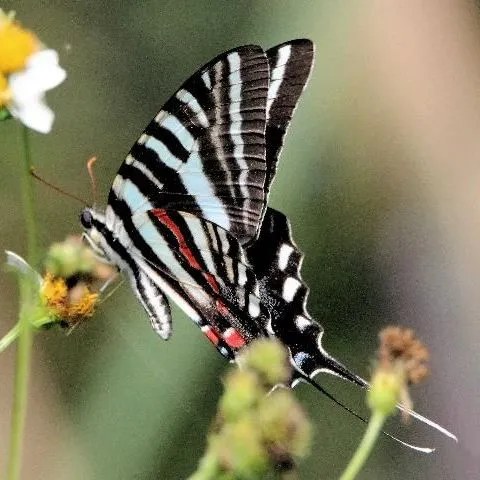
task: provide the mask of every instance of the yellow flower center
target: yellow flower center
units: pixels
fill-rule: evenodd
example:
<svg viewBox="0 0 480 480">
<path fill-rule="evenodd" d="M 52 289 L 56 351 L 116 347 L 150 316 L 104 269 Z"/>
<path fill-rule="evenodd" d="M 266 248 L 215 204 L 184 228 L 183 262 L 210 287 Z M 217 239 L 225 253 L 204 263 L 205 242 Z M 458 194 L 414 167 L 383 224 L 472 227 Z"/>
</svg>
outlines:
<svg viewBox="0 0 480 480">
<path fill-rule="evenodd" d="M 44 279 L 41 293 L 43 297 L 45 304 L 55 311 L 58 311 L 64 308 L 65 303 L 67 299 L 68 289 L 65 281 L 63 278 L 55 277 L 51 274 L 47 273 Z"/>
<path fill-rule="evenodd" d="M 3 107 L 9 104 L 12 98 L 11 92 L 9 87 L 7 78 L 5 76 L 0 73 L 0 107 Z"/>
<path fill-rule="evenodd" d="M 99 296 L 98 293 L 91 293 L 86 285 L 80 284 L 69 290 L 69 302 L 68 317 L 75 319 L 80 319 L 84 317 L 91 317 L 94 313 L 96 304 Z"/>
<path fill-rule="evenodd" d="M 7 74 L 21 70 L 25 67 L 26 61 L 30 56 L 40 48 L 40 43 L 35 34 L 23 28 L 9 16 L 3 14 L 0 18 L 0 73 Z"/>
<path fill-rule="evenodd" d="M 86 317 L 91 317 L 94 313 L 95 308 L 99 295 L 96 293 L 91 293 L 86 285 L 79 284 L 69 290 L 64 278 L 58 277 L 54 277 L 51 273 L 47 273 L 44 278 L 41 293 L 44 302 L 51 311 L 53 316 L 65 321 L 72 326 L 81 320 Z"/>
</svg>

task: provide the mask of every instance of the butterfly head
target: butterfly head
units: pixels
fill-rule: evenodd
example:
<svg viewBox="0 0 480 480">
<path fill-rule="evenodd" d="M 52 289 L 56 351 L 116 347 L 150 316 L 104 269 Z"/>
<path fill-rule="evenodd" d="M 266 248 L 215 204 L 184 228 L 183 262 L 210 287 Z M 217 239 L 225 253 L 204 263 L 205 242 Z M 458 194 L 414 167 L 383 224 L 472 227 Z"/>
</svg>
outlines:
<svg viewBox="0 0 480 480">
<path fill-rule="evenodd" d="M 80 220 L 82 225 L 86 231 L 90 230 L 93 226 L 93 216 L 92 209 L 87 207 L 81 212 L 80 216 Z"/>
<path fill-rule="evenodd" d="M 84 236 L 97 254 L 103 257 L 109 257 L 107 240 L 108 233 L 105 221 L 105 214 L 95 211 L 93 208 L 87 207 L 80 213 L 80 221 L 84 229 Z"/>
</svg>

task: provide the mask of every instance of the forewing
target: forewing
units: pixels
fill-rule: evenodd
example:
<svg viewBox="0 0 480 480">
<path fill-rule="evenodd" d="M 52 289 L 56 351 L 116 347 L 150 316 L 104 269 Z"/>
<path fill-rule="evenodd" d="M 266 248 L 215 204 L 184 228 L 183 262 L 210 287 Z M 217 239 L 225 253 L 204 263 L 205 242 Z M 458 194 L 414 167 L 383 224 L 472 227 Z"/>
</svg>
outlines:
<svg viewBox="0 0 480 480">
<path fill-rule="evenodd" d="M 300 96 L 306 85 L 313 66 L 314 54 L 314 44 L 308 39 L 296 39 L 271 48 L 266 52 L 270 71 L 270 79 L 267 102 L 266 149 L 267 174 L 265 184 L 265 190 L 267 195 L 274 176 L 279 155 L 283 145 L 284 138 Z"/>
<path fill-rule="evenodd" d="M 147 211 L 156 208 L 179 210 L 197 215 L 220 226 L 235 236 L 241 244 L 248 242 L 258 231 L 265 198 L 264 186 L 266 177 L 265 142 L 266 108 L 269 79 L 269 69 L 266 54 L 259 46 L 244 46 L 225 53 L 214 59 L 187 80 L 150 123 L 132 148 L 121 167 L 110 191 L 106 220 L 115 223 L 117 205 L 122 202 L 126 203 L 132 215 L 139 211 Z"/>
</svg>

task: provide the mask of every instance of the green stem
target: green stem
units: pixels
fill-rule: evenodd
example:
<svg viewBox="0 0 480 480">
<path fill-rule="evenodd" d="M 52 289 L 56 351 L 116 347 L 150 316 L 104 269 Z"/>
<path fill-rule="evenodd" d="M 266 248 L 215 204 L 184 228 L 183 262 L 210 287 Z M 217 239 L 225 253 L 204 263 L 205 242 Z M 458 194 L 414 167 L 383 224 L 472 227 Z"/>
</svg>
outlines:
<svg viewBox="0 0 480 480">
<path fill-rule="evenodd" d="M 8 476 L 8 480 L 18 480 L 20 477 L 21 453 L 26 415 L 29 372 L 33 334 L 30 323 L 28 308 L 22 307 L 19 322 L 19 337 L 17 347 L 17 357 L 15 377 L 14 401 L 12 414 L 10 444 Z"/>
<path fill-rule="evenodd" d="M 20 278 L 20 298 L 19 329 L 15 381 L 14 399 L 11 423 L 10 448 L 9 455 L 8 480 L 18 480 L 20 476 L 21 452 L 25 425 L 31 352 L 33 336 L 31 321 L 35 300 L 35 294 L 33 286 L 26 278 Z M 28 129 L 23 127 L 22 135 L 23 151 L 22 196 L 23 208 L 27 239 L 27 260 L 32 264 L 37 261 L 37 239 L 34 208 L 33 184 L 30 172 L 32 161 Z"/>
<path fill-rule="evenodd" d="M 23 126 L 22 131 L 23 157 L 22 193 L 22 198 L 24 219 L 26 227 L 27 243 L 27 260 L 34 268 L 38 259 L 37 256 L 37 236 L 35 218 L 35 205 L 33 187 L 33 178 L 30 172 L 33 166 L 29 134 L 29 129 Z"/>
<path fill-rule="evenodd" d="M 382 430 L 382 427 L 387 417 L 383 414 L 377 411 L 374 411 L 368 423 L 367 429 L 360 444 L 346 469 L 340 478 L 340 480 L 353 480 L 359 472 L 370 454 L 377 439 Z"/>
<path fill-rule="evenodd" d="M 8 346 L 16 340 L 19 335 L 20 330 L 20 326 L 18 322 L 1 340 L 0 338 L 0 353 L 4 351 Z"/>
<path fill-rule="evenodd" d="M 18 339 L 20 332 L 20 322 L 17 322 L 13 328 L 5 335 L 0 340 L 0 353 L 7 349 L 14 341 Z M 51 324 L 55 322 L 55 319 L 49 316 L 42 313 L 37 316 L 30 316 L 29 322 L 34 328 L 34 330 L 39 329 L 45 325 Z"/>
</svg>

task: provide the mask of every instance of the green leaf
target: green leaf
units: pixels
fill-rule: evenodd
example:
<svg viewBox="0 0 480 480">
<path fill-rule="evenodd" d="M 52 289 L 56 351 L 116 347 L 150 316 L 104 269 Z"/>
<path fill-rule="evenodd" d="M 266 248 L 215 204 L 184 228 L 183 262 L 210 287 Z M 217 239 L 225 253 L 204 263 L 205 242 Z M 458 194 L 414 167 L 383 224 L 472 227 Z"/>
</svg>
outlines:
<svg viewBox="0 0 480 480">
<path fill-rule="evenodd" d="M 0 121 L 7 120 L 11 118 L 13 118 L 9 111 L 6 108 L 2 107 L 4 108 L 0 108 Z"/>
</svg>

